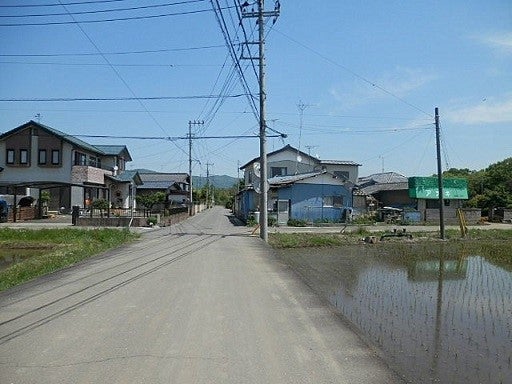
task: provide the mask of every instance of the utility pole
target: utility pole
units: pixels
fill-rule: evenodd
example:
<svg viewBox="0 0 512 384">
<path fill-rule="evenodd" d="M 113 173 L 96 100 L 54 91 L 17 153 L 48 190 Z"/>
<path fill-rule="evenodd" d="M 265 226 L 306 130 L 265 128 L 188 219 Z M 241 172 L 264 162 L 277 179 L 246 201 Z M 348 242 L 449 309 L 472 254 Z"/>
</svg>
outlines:
<svg viewBox="0 0 512 384">
<path fill-rule="evenodd" d="M 444 211 L 444 197 L 443 186 L 442 169 L 441 156 L 440 135 L 439 112 L 438 108 L 436 106 L 435 111 L 435 116 L 436 138 L 437 160 L 438 187 L 439 201 L 439 209 L 440 231 L 440 238 L 445 240 L 445 234 Z"/>
<path fill-rule="evenodd" d="M 311 157 L 311 149 L 317 148 L 319 146 L 315 145 L 308 145 L 304 146 L 308 149 L 308 156 Z M 310 162 L 310 158 L 308 158 L 308 165 L 312 164 Z"/>
<path fill-rule="evenodd" d="M 299 137 L 296 160 L 296 165 L 295 174 L 299 173 L 298 172 L 298 166 L 300 153 L 301 145 L 301 139 L 303 124 L 303 118 L 304 110 L 311 105 L 305 104 L 301 101 L 300 100 L 297 106 L 300 112 L 300 118 Z"/>
<path fill-rule="evenodd" d="M 237 196 L 240 191 L 240 162 L 238 159 L 237 164 Z"/>
<path fill-rule="evenodd" d="M 212 165 L 212 166 L 215 164 L 210 163 L 206 163 L 207 178 L 206 183 L 206 204 L 208 209 L 210 206 L 210 189 L 209 172 L 209 166 Z"/>
<path fill-rule="evenodd" d="M 260 219 L 259 223 L 260 229 L 260 237 L 266 242 L 268 242 L 268 209 L 267 211 L 268 199 L 267 160 L 266 139 L 266 108 L 265 104 L 266 100 L 265 81 L 265 57 L 264 53 L 265 45 L 265 36 L 264 32 L 265 28 L 264 17 L 274 17 L 274 23 L 280 12 L 280 4 L 279 0 L 275 1 L 274 11 L 264 12 L 264 0 L 258 0 L 258 8 L 257 12 L 246 10 L 250 3 L 246 2 L 242 5 L 242 18 L 257 18 L 257 22 L 259 31 L 258 45 L 259 49 L 258 59 L 259 63 L 259 125 L 260 147 Z"/>
<path fill-rule="evenodd" d="M 265 72 L 265 61 L 264 50 L 265 46 L 264 25 L 263 13 L 264 7 L 264 0 L 258 0 L 258 16 L 259 38 L 259 82 L 260 94 L 259 96 L 260 114 L 259 118 L 260 122 L 260 127 L 259 131 L 260 135 L 260 170 L 261 174 L 260 185 L 260 189 L 261 193 L 260 198 L 260 237 L 266 242 L 268 242 L 268 211 L 267 207 L 268 203 L 268 196 L 267 161 L 266 138 L 266 109 Z"/>
<path fill-rule="evenodd" d="M 197 121 L 193 120 L 195 121 L 189 121 L 189 130 L 188 134 L 189 146 L 189 176 L 190 180 L 189 189 L 189 216 L 193 216 L 193 190 L 192 167 L 192 126 L 199 125 L 203 125 L 205 121 Z"/>
</svg>

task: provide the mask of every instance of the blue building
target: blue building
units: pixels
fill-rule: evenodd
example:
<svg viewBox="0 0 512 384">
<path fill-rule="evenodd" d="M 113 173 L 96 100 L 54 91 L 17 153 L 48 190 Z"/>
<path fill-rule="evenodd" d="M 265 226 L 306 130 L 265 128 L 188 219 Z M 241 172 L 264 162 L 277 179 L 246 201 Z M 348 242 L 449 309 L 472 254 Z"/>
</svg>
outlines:
<svg viewBox="0 0 512 384">
<path fill-rule="evenodd" d="M 352 212 L 353 203 L 352 194 L 358 174 L 358 168 L 360 164 L 350 161 L 328 160 L 320 160 L 296 149 L 288 145 L 267 155 L 268 172 L 269 178 L 268 204 L 267 209 L 270 217 L 275 217 L 280 225 L 285 225 L 289 219 L 304 220 L 308 222 L 344 222 Z M 245 221 L 252 213 L 260 211 L 259 202 L 259 158 L 255 158 L 240 168 L 244 171 L 245 188 L 238 195 L 235 210 L 238 217 Z"/>
</svg>

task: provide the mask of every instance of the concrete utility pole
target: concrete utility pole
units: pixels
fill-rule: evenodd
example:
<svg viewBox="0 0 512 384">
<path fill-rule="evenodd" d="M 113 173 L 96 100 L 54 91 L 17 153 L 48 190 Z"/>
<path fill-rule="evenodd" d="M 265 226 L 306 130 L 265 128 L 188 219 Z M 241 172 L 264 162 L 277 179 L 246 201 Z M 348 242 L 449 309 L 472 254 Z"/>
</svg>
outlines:
<svg viewBox="0 0 512 384">
<path fill-rule="evenodd" d="M 209 166 L 212 165 L 212 166 L 215 164 L 211 163 L 206 163 L 207 178 L 206 183 L 206 202 L 207 208 L 210 208 L 210 187 L 209 170 Z M 212 199 L 213 201 L 213 196 Z"/>
<path fill-rule="evenodd" d="M 260 109 L 259 114 L 260 157 L 260 219 L 259 223 L 260 229 L 260 236 L 266 243 L 268 240 L 268 196 L 267 163 L 266 136 L 266 114 L 265 103 L 266 99 L 265 84 L 265 57 L 264 53 L 265 45 L 265 37 L 264 32 L 265 28 L 264 17 L 271 17 L 278 18 L 280 11 L 280 5 L 279 0 L 275 1 L 274 11 L 264 12 L 264 0 L 258 0 L 258 8 L 257 12 L 247 11 L 248 1 L 242 5 L 242 18 L 257 18 L 259 33 L 258 43 L 259 51 L 258 59 L 259 63 L 259 105 Z"/>
<path fill-rule="evenodd" d="M 195 121 L 189 121 L 189 130 L 188 134 L 189 146 L 189 175 L 190 179 L 189 190 L 189 216 L 193 216 L 193 191 L 192 168 L 192 126 L 199 125 L 203 125 L 205 121 L 197 121 L 193 120 Z"/>
<path fill-rule="evenodd" d="M 260 237 L 266 242 L 268 242 L 268 211 L 267 207 L 268 203 L 268 195 L 267 162 L 266 139 L 266 109 L 265 76 L 265 62 L 264 51 L 265 45 L 263 12 L 264 8 L 264 0 L 258 0 L 258 16 L 259 38 L 259 70 L 260 92 L 259 102 L 260 106 L 260 127 L 259 131 L 260 135 L 260 170 L 261 174 L 260 185 Z"/>
<path fill-rule="evenodd" d="M 440 136 L 439 111 L 437 107 L 435 109 L 435 116 L 436 138 L 437 160 L 438 188 L 439 200 L 439 209 L 440 231 L 440 238 L 445 240 L 445 234 L 444 211 L 444 196 L 443 187 L 442 168 L 441 157 Z"/>
</svg>

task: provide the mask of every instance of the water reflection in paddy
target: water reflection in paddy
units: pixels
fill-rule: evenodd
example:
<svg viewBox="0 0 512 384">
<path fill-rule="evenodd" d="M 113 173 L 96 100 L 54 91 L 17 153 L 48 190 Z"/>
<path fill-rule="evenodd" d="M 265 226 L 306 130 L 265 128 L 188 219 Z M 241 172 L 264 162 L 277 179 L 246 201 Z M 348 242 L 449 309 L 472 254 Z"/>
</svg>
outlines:
<svg viewBox="0 0 512 384">
<path fill-rule="evenodd" d="M 441 247 L 434 253 L 443 257 L 425 256 L 421 248 L 411 248 L 408 255 L 394 253 L 392 246 L 385 247 L 346 247 L 323 249 L 280 250 L 278 255 L 300 273 L 314 289 L 324 296 L 369 339 L 380 347 L 391 365 L 404 375 L 407 380 L 416 383 L 512 383 L 512 273 L 494 265 L 479 256 L 447 255 Z"/>
</svg>

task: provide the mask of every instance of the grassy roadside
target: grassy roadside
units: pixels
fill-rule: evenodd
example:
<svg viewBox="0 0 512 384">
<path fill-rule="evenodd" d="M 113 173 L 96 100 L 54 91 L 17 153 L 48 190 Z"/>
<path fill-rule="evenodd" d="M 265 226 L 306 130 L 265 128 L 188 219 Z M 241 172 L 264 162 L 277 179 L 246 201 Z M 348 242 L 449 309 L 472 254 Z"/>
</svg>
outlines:
<svg viewBox="0 0 512 384">
<path fill-rule="evenodd" d="M 467 237 L 461 239 L 459 230 L 447 230 L 445 242 L 440 240 L 438 232 L 412 232 L 413 240 L 402 238 L 388 238 L 384 241 L 368 245 L 375 247 L 392 248 L 397 252 L 410 253 L 414 247 L 423 246 L 424 249 L 429 244 L 444 244 L 443 250 L 450 253 L 469 255 L 479 255 L 512 271 L 512 230 L 492 230 L 470 229 Z M 378 240 L 384 232 L 370 233 L 363 230 L 352 233 L 340 234 L 286 233 L 275 233 L 269 234 L 269 244 L 276 249 L 317 247 L 333 247 L 346 245 L 367 244 L 361 240 L 368 236 L 375 236 Z M 439 247 L 431 247 L 432 252 L 437 253 Z"/>
<path fill-rule="evenodd" d="M 350 244 L 359 244 L 367 236 L 375 236 L 378 240 L 381 235 L 391 232 L 368 232 L 362 228 L 356 232 L 338 233 L 273 233 L 269 234 L 269 244 L 275 248 L 294 248 L 309 247 L 340 246 Z M 449 242 L 495 242 L 498 244 L 506 243 L 512 246 L 512 230 L 492 230 L 470 229 L 467 237 L 461 239 L 459 230 L 446 230 L 446 240 Z M 413 235 L 413 242 L 432 241 L 439 241 L 439 231 L 429 232 L 420 231 L 422 232 L 407 232 Z M 388 241 L 394 241 L 390 237 Z M 403 237 L 400 241 L 404 241 Z"/>
<path fill-rule="evenodd" d="M 18 230 L 7 228 L 0 228 L 0 249 L 4 250 L 11 249 L 35 249 L 44 250 L 41 254 L 33 256 L 12 265 L 0 271 L 0 291 L 22 283 L 39 276 L 53 272 L 57 270 L 76 263 L 82 260 L 135 239 L 140 235 L 125 230 L 113 229 L 95 229 L 91 230 L 68 228 L 64 229 Z"/>
</svg>

